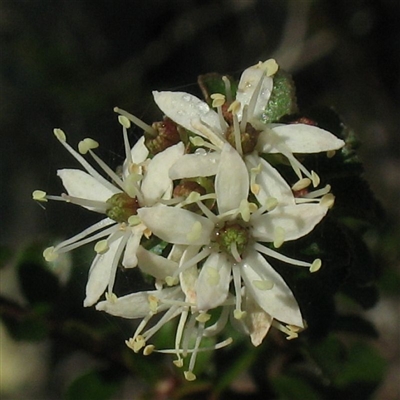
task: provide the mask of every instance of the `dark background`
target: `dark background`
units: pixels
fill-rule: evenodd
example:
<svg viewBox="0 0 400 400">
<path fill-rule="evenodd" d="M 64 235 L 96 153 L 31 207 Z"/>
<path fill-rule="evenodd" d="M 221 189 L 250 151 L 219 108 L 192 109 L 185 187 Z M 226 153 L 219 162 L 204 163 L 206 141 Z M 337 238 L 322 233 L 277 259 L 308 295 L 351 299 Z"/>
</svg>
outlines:
<svg viewBox="0 0 400 400">
<path fill-rule="evenodd" d="M 182 90 L 197 94 L 196 78 L 199 74 L 214 71 L 239 76 L 242 70 L 252 64 L 273 57 L 294 76 L 300 108 L 322 104 L 334 107 L 346 123 L 354 129 L 363 144 L 360 151 L 366 170 L 365 175 L 387 212 L 386 230 L 394 240 L 399 237 L 400 167 L 400 4 L 398 0 L 363 1 L 359 0 L 208 0 L 137 1 L 105 0 L 0 0 L 0 132 L 1 138 L 0 177 L 1 187 L 0 210 L 0 241 L 16 249 L 37 237 L 69 236 L 86 226 L 93 216 L 62 204 L 48 204 L 45 211 L 31 200 L 31 192 L 38 188 L 57 195 L 63 190 L 55 174 L 57 168 L 77 166 L 71 156 L 57 143 L 51 131 L 55 127 L 63 128 L 73 146 L 86 136 L 100 141 L 99 155 L 114 167 L 122 161 L 123 148 L 120 129 L 112 109 L 117 105 L 149 122 L 161 116 L 152 101 L 151 90 Z M 381 343 L 382 351 L 391 361 L 393 378 L 399 370 L 399 347 L 389 343 L 399 335 L 398 303 L 380 312 L 389 313 L 389 327 L 385 326 Z M 389 378 L 380 395 L 382 399 L 395 399 L 398 380 Z M 394 269 L 399 267 L 397 253 L 391 246 L 380 243 Z"/>
</svg>

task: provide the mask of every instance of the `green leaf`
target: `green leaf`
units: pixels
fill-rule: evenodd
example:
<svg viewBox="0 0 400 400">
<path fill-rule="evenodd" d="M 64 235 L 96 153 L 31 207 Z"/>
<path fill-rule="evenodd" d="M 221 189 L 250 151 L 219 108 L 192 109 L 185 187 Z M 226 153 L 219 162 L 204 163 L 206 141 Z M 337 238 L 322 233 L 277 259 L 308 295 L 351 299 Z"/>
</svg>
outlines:
<svg viewBox="0 0 400 400">
<path fill-rule="evenodd" d="M 313 387 L 304 380 L 297 377 L 292 376 L 288 375 L 282 375 L 271 379 L 271 384 L 276 392 L 279 396 L 279 399 L 288 400 L 320 400 L 321 398 L 318 392 L 315 391 Z"/>
<path fill-rule="evenodd" d="M 7 264 L 10 260 L 13 254 L 11 249 L 4 245 L 0 245 L 0 269 L 1 269 L 7 265 Z"/>
<path fill-rule="evenodd" d="M 120 384 L 119 379 L 115 379 L 115 377 L 106 372 L 92 371 L 81 376 L 74 381 L 72 383 L 67 390 L 65 397 L 66 400 L 106 400 L 111 399 L 116 392 Z"/>
<path fill-rule="evenodd" d="M 267 123 L 276 122 L 285 115 L 289 114 L 293 114 L 297 112 L 297 106 L 295 90 L 295 86 L 290 74 L 280 68 L 273 78 L 273 88 L 269 100 L 261 117 L 262 122 Z"/>
<path fill-rule="evenodd" d="M 373 324 L 369 321 L 357 315 L 344 315 L 342 316 L 338 316 L 333 324 L 332 329 L 337 331 L 344 332 L 354 333 L 365 336 L 373 338 L 378 338 L 379 334 Z"/>
<path fill-rule="evenodd" d="M 222 77 L 225 76 L 217 73 L 209 73 L 204 75 L 200 75 L 198 78 L 198 83 L 201 90 L 204 98 L 207 103 L 211 106 L 212 104 L 212 100 L 210 97 L 211 94 L 218 93 L 224 94 L 227 98 L 229 97 L 226 92 L 225 84 Z M 237 83 L 232 77 L 225 75 L 229 79 L 231 88 L 231 93 L 229 94 L 231 98 L 235 99 L 236 95 L 237 87 Z"/>
</svg>

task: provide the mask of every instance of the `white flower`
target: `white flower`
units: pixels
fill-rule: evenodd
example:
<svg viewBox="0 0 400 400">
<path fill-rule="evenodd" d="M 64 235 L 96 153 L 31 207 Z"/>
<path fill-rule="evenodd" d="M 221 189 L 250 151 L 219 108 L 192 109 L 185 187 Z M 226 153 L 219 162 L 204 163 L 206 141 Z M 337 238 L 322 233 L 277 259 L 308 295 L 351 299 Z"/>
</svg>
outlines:
<svg viewBox="0 0 400 400">
<path fill-rule="evenodd" d="M 108 286 L 108 293 L 112 292 L 117 266 L 122 255 L 122 265 L 128 268 L 135 267 L 142 257 L 144 266 L 149 265 L 147 272 L 159 279 L 159 269 L 165 268 L 165 263 L 157 267 L 151 264 L 151 255 L 143 248 L 138 251 L 142 236 L 152 234 L 137 216 L 137 209 L 142 206 L 151 207 L 162 199 L 171 199 L 173 184 L 168 175 L 168 169 L 185 152 L 183 143 L 172 146 L 148 160 L 148 151 L 144 144 L 143 136 L 131 150 L 126 132 L 131 124 L 126 116 L 120 116 L 119 120 L 123 128 L 126 156 L 120 177 L 111 169 L 91 150 L 99 146 L 93 139 L 85 139 L 79 143 L 80 154 L 68 144 L 64 132 L 59 129 L 54 130 L 55 135 L 59 141 L 76 159 L 87 172 L 75 168 L 59 170 L 58 174 L 68 194 L 57 196 L 49 196 L 43 191 L 34 191 L 33 196 L 37 201 L 61 200 L 79 205 L 90 210 L 108 215 L 105 218 L 73 237 L 45 250 L 44 257 L 51 262 L 61 253 L 66 252 L 90 242 L 97 241 L 95 247 L 96 255 L 90 268 L 84 305 L 91 306 L 98 300 Z M 113 182 L 112 183 L 96 171 L 82 156 L 82 154 L 90 154 L 101 168 Z"/>
<path fill-rule="evenodd" d="M 236 302 L 234 314 L 237 319 L 245 318 L 245 314 L 241 307 L 242 299 L 242 281 L 245 288 L 245 294 L 253 298 L 263 311 L 274 319 L 293 326 L 303 327 L 303 321 L 299 307 L 291 291 L 279 274 L 273 269 L 264 256 L 277 259 L 290 264 L 307 267 L 314 273 L 321 265 L 320 259 L 310 263 L 289 258 L 261 243 L 273 243 L 275 247 L 280 247 L 284 241 L 295 240 L 307 234 L 318 224 L 328 211 L 328 201 L 316 199 L 316 203 L 297 204 L 290 188 L 273 167 L 261 161 L 261 166 L 271 178 L 265 182 L 260 182 L 260 190 L 255 194 L 260 206 L 248 202 L 249 190 L 249 176 L 247 167 L 238 152 L 228 144 L 224 144 L 221 152 L 215 179 L 215 194 L 218 211 L 218 216 L 211 212 L 201 201 L 211 195 L 201 196 L 194 192 L 181 206 L 191 202 L 197 204 L 204 216 L 179 207 L 160 206 L 155 208 L 142 208 L 137 211 L 142 221 L 156 236 L 170 243 L 187 246 L 193 251 L 193 256 L 184 261 L 174 273 L 173 277 L 205 260 L 196 281 L 196 304 L 199 311 L 204 312 L 219 306 L 227 300 L 232 276 Z"/>
<path fill-rule="evenodd" d="M 224 144 L 229 141 L 245 159 L 252 153 L 255 166 L 260 164 L 259 153 L 283 154 L 288 160 L 297 176 L 304 184 L 303 175 L 315 188 L 319 183 L 319 176 L 313 171 L 309 171 L 297 160 L 293 154 L 298 153 L 307 153 L 332 152 L 344 146 L 344 142 L 325 130 L 314 126 L 303 124 L 264 124 L 261 120 L 262 113 L 268 103 L 273 86 L 273 76 L 278 68 L 274 60 L 269 60 L 264 63 L 260 63 L 245 70 L 240 79 L 235 101 L 228 100 L 230 104 L 229 110 L 232 114 L 232 122 L 228 124 L 224 118 L 222 110 L 225 100 L 225 96 L 218 94 L 211 95 L 216 112 L 207 104 L 191 94 L 180 92 L 153 92 L 155 101 L 159 107 L 169 118 L 190 131 L 200 136 L 191 140 L 195 145 L 216 150 L 216 152 L 206 153 L 202 148 L 194 154 L 185 155 L 171 170 L 170 175 L 172 179 L 215 175 L 219 160 L 219 154 Z M 231 91 L 228 78 L 226 79 L 227 93 Z M 251 191 L 256 190 L 257 186 L 253 186 Z"/>
</svg>

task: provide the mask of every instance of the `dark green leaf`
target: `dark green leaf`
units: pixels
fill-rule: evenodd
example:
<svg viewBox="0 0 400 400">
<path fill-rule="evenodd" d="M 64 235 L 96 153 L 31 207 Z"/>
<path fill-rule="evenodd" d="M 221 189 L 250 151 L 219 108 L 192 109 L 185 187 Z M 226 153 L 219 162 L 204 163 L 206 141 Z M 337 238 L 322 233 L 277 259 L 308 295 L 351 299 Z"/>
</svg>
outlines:
<svg viewBox="0 0 400 400">
<path fill-rule="evenodd" d="M 332 329 L 338 331 L 343 332 L 354 333 L 365 336 L 373 338 L 378 338 L 379 335 L 373 324 L 369 321 L 357 315 L 347 315 L 343 316 L 338 316 L 333 324 Z"/>
<path fill-rule="evenodd" d="M 106 400 L 111 399 L 118 389 L 120 382 L 109 374 L 104 373 L 97 371 L 92 371 L 79 377 L 71 384 L 67 390 L 65 397 L 66 400 Z"/>
<path fill-rule="evenodd" d="M 8 261 L 11 259 L 12 255 L 13 254 L 11 249 L 3 245 L 0 245 L 0 269 L 7 265 Z"/>
<path fill-rule="evenodd" d="M 314 389 L 311 385 L 304 380 L 297 377 L 286 375 L 282 375 L 271 379 L 271 383 L 274 389 L 279 396 L 279 399 L 286 400 L 320 400 L 321 398 L 319 394 Z"/>
</svg>

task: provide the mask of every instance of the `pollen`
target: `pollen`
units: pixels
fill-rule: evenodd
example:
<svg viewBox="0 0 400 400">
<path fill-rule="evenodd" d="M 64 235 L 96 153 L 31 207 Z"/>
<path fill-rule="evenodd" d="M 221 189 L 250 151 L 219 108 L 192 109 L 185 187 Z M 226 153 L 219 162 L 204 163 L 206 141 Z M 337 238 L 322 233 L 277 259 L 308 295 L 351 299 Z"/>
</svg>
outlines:
<svg viewBox="0 0 400 400">
<path fill-rule="evenodd" d="M 41 190 L 35 190 L 34 192 L 33 190 L 32 196 L 33 200 L 35 200 L 41 202 L 46 202 L 48 201 L 46 197 L 47 195 L 47 193 Z"/>
<path fill-rule="evenodd" d="M 155 313 L 157 312 L 158 304 L 158 300 L 155 296 L 151 295 L 149 295 L 148 299 L 149 303 L 149 307 L 151 311 L 151 312 Z"/>
<path fill-rule="evenodd" d="M 194 242 L 198 240 L 200 238 L 202 230 L 202 226 L 200 222 L 198 221 L 196 221 L 193 225 L 191 231 L 187 234 L 187 238 L 189 242 Z"/>
<path fill-rule="evenodd" d="M 107 292 L 106 291 L 105 296 L 107 301 L 113 304 L 115 304 L 118 299 L 118 298 L 114 293 L 110 292 L 111 293 Z"/>
<path fill-rule="evenodd" d="M 125 128 L 127 129 L 130 128 L 131 124 L 131 123 L 127 117 L 122 115 L 119 115 L 118 118 L 119 123 Z"/>
<path fill-rule="evenodd" d="M 180 280 L 176 277 L 171 276 L 167 276 L 165 279 L 165 281 L 168 286 L 172 286 L 176 285 L 179 281 Z"/>
<path fill-rule="evenodd" d="M 245 311 L 240 310 L 236 309 L 233 314 L 235 319 L 240 320 L 245 318 L 247 314 Z"/>
<path fill-rule="evenodd" d="M 90 138 L 85 138 L 84 140 L 80 141 L 78 145 L 78 149 L 81 154 L 86 154 L 89 150 L 94 149 L 99 147 L 99 143 L 96 141 Z"/>
<path fill-rule="evenodd" d="M 155 346 L 153 345 L 148 345 L 144 348 L 143 353 L 145 356 L 149 355 L 154 352 Z"/>
<path fill-rule="evenodd" d="M 232 112 L 233 114 L 237 114 L 239 112 L 241 105 L 241 103 L 239 101 L 235 100 L 236 101 L 232 102 L 228 109 L 228 112 Z"/>
<path fill-rule="evenodd" d="M 314 188 L 318 186 L 320 183 L 320 177 L 313 171 L 311 171 L 311 177 Z"/>
<path fill-rule="evenodd" d="M 309 269 L 311 273 L 317 272 L 321 267 L 322 266 L 322 262 L 321 259 L 315 259 L 311 265 Z"/>
<path fill-rule="evenodd" d="M 141 221 L 138 215 L 133 215 L 128 218 L 128 222 L 129 226 L 135 226 L 141 223 Z"/>
<path fill-rule="evenodd" d="M 271 211 L 275 209 L 276 208 L 278 204 L 278 200 L 275 198 L 271 197 L 266 200 L 265 206 L 267 211 Z"/>
<path fill-rule="evenodd" d="M 65 142 L 66 140 L 66 136 L 63 130 L 59 129 L 60 128 L 55 128 L 53 131 L 54 134 L 59 141 L 61 141 Z"/>
<path fill-rule="evenodd" d="M 54 246 L 53 246 L 46 248 L 43 252 L 43 257 L 44 257 L 46 261 L 50 262 L 55 261 L 58 257 L 58 253 L 55 251 L 53 250 L 55 249 Z"/>
<path fill-rule="evenodd" d="M 104 254 L 109 250 L 109 246 L 107 240 L 103 239 L 105 240 L 101 240 L 95 244 L 94 249 L 97 254 Z"/>
<path fill-rule="evenodd" d="M 266 71 L 266 76 L 270 77 L 271 76 L 275 74 L 278 71 L 279 67 L 275 59 L 270 59 L 260 64 L 260 68 Z"/>
<path fill-rule="evenodd" d="M 218 270 L 214 267 L 206 267 L 207 281 L 207 283 L 211 286 L 215 286 L 219 284 L 220 280 L 220 275 Z"/>
<path fill-rule="evenodd" d="M 258 289 L 263 291 L 270 290 L 273 288 L 274 284 L 274 282 L 267 280 L 253 280 L 253 285 Z"/>
<path fill-rule="evenodd" d="M 197 147 L 202 147 L 204 146 L 206 142 L 201 137 L 197 136 L 195 137 L 190 137 L 189 139 L 192 144 Z"/>
</svg>

